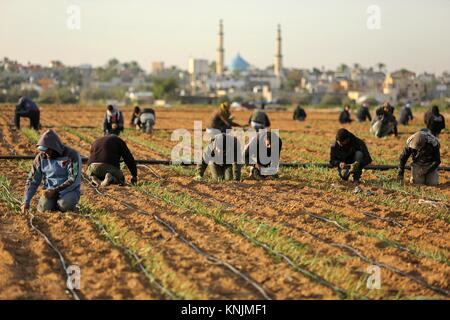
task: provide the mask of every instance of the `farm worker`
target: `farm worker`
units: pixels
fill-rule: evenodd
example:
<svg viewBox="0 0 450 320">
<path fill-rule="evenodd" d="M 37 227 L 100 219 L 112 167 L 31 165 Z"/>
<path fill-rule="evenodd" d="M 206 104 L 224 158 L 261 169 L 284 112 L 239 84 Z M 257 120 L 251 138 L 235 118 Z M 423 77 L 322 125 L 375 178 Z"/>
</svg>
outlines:
<svg viewBox="0 0 450 320">
<path fill-rule="evenodd" d="M 250 117 L 248 122 L 251 127 L 257 131 L 268 128 L 271 124 L 266 112 L 264 112 L 265 107 L 264 103 L 260 109 L 256 109 Z"/>
<path fill-rule="evenodd" d="M 350 107 L 349 105 L 345 105 L 343 110 L 341 112 L 339 116 L 339 122 L 342 124 L 351 123 L 352 121 L 350 111 Z"/>
<path fill-rule="evenodd" d="M 40 111 L 37 105 L 30 99 L 24 96 L 19 99 L 19 100 L 16 106 L 15 111 L 14 122 L 17 129 L 20 129 L 20 118 L 23 117 L 29 118 L 30 122 L 30 127 L 35 130 L 39 130 L 40 122 Z"/>
<path fill-rule="evenodd" d="M 424 116 L 424 120 L 426 127 L 430 130 L 432 134 L 438 137 L 440 133 L 444 128 L 445 130 L 445 120 L 444 116 L 439 113 L 439 109 L 438 106 L 433 106 L 431 110 L 427 111 Z"/>
<path fill-rule="evenodd" d="M 372 117 L 369 110 L 369 106 L 367 103 L 363 103 L 361 107 L 358 109 L 356 115 L 358 123 L 359 122 L 365 122 L 366 120 L 371 121 L 372 121 Z"/>
<path fill-rule="evenodd" d="M 106 113 L 104 118 L 103 125 L 103 131 L 105 135 L 110 134 L 114 134 L 118 135 L 122 132 L 124 128 L 124 124 L 123 115 L 121 111 L 119 110 L 117 106 L 113 105 L 108 105 Z"/>
<path fill-rule="evenodd" d="M 154 109 L 150 108 L 145 108 L 143 112 L 141 114 L 139 119 L 141 126 L 141 130 L 146 133 L 151 133 L 155 124 L 155 113 Z"/>
<path fill-rule="evenodd" d="M 213 137 L 210 143 L 207 147 L 203 155 L 201 163 L 197 164 L 197 171 L 196 180 L 201 180 L 203 177 L 206 170 L 209 166 L 212 178 L 216 180 L 234 180 L 239 181 L 241 177 L 241 167 L 242 159 L 240 144 L 237 138 L 228 134 L 222 133 Z"/>
<path fill-rule="evenodd" d="M 424 129 L 409 137 L 406 143 L 406 145 L 400 157 L 400 162 L 398 170 L 398 180 L 403 181 L 405 166 L 410 156 L 412 156 L 411 175 L 410 183 L 415 184 L 438 185 L 439 181 L 438 171 L 437 169 L 441 162 L 440 157 L 440 146 L 439 141 L 428 129 Z"/>
<path fill-rule="evenodd" d="M 139 118 L 140 118 L 141 110 L 139 106 L 135 106 L 130 122 L 130 126 L 133 126 L 137 129 L 135 130 L 139 130 L 141 126 Z"/>
<path fill-rule="evenodd" d="M 227 102 L 222 102 L 218 110 L 213 114 L 210 124 L 206 131 L 209 135 L 213 137 L 217 134 L 221 132 L 225 134 L 227 130 L 231 130 L 234 125 L 240 127 L 240 125 L 233 122 L 233 118 L 230 112 L 230 104 Z"/>
<path fill-rule="evenodd" d="M 276 175 L 278 171 L 282 145 L 282 141 L 278 134 L 274 132 L 263 130 L 265 131 L 259 131 L 256 136 L 252 138 L 246 147 L 244 153 L 245 163 L 250 166 L 250 177 L 257 179 Z"/>
<path fill-rule="evenodd" d="M 377 137 L 380 138 L 393 134 L 397 137 L 398 136 L 397 121 L 393 113 L 393 107 L 389 103 L 385 103 L 383 106 L 379 107 L 376 111 L 376 115 L 371 124 L 370 132 Z"/>
<path fill-rule="evenodd" d="M 30 203 L 43 179 L 44 184 L 44 188 L 36 210 L 40 212 L 47 211 L 73 211 L 75 208 L 80 198 L 80 186 L 82 165 L 81 158 L 78 152 L 64 145 L 54 130 L 47 130 L 40 138 L 37 144 L 39 152 L 35 158 L 27 180 L 24 201 L 22 207 L 22 212 L 25 212 L 30 207 Z"/>
<path fill-rule="evenodd" d="M 330 166 L 338 168 L 338 173 L 341 178 L 346 181 L 349 179 L 350 175 L 353 175 L 353 179 L 356 183 L 360 180 L 363 168 L 370 164 L 372 161 L 369 151 L 364 141 L 358 138 L 346 129 L 339 129 L 336 135 L 336 141 L 331 145 L 330 156 Z"/>
<path fill-rule="evenodd" d="M 304 110 L 299 103 L 294 111 L 293 116 L 293 120 L 299 121 L 303 121 L 305 120 L 307 116 L 305 110 Z"/>
<path fill-rule="evenodd" d="M 414 117 L 413 116 L 410 103 L 407 103 L 406 105 L 402 107 L 400 111 L 399 120 L 400 124 L 404 125 L 408 125 L 409 123 L 409 121 L 413 120 Z"/>
<path fill-rule="evenodd" d="M 120 168 L 120 162 L 122 158 L 132 175 L 131 182 L 133 184 L 137 183 L 137 168 L 135 160 L 125 142 L 121 138 L 116 135 L 110 134 L 97 139 L 93 143 L 91 147 L 88 163 L 88 168 L 86 172 L 94 186 L 107 186 L 111 184 L 125 185 L 125 178 L 123 173 Z"/>
</svg>

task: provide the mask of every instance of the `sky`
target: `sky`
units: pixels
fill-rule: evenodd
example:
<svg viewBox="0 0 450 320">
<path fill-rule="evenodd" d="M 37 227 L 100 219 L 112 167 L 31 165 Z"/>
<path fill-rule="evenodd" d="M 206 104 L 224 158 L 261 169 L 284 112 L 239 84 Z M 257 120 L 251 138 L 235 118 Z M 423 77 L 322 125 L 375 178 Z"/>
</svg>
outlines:
<svg viewBox="0 0 450 320">
<path fill-rule="evenodd" d="M 238 52 L 252 65 L 263 68 L 274 63 L 275 41 L 277 23 L 282 25 L 284 66 L 300 68 L 324 67 L 333 69 L 343 63 L 352 66 L 355 62 L 367 67 L 383 62 L 390 71 L 405 67 L 416 72 L 435 72 L 450 71 L 450 0 L 230 0 L 4 0 L 0 0 L 0 58 L 7 57 L 23 63 L 38 63 L 47 65 L 50 60 L 60 60 L 69 65 L 89 63 L 95 66 L 102 65 L 114 57 L 122 61 L 136 60 L 145 70 L 150 71 L 152 61 L 164 61 L 167 66 L 175 65 L 187 70 L 189 57 L 214 60 L 217 44 L 218 21 L 223 18 L 225 31 L 225 60 L 227 65 Z M 72 4 L 80 8 L 80 29 L 70 29 L 67 24 L 71 17 L 67 10 Z M 366 22 L 375 20 L 377 15 L 367 11 L 370 5 L 376 5 L 380 11 L 379 29 L 369 29 Z"/>
</svg>

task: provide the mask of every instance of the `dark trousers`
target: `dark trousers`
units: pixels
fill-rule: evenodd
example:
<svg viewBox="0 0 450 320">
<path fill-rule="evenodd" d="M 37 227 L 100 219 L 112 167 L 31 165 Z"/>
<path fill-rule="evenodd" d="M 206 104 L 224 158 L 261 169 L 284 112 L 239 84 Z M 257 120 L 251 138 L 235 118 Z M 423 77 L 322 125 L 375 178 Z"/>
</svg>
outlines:
<svg viewBox="0 0 450 320">
<path fill-rule="evenodd" d="M 35 130 L 39 130 L 40 118 L 40 111 L 36 110 L 33 110 L 26 113 L 20 113 L 16 112 L 15 115 L 14 119 L 15 125 L 17 129 L 20 129 L 20 118 L 23 117 L 29 118 L 30 122 L 30 128 L 32 128 Z"/>
</svg>

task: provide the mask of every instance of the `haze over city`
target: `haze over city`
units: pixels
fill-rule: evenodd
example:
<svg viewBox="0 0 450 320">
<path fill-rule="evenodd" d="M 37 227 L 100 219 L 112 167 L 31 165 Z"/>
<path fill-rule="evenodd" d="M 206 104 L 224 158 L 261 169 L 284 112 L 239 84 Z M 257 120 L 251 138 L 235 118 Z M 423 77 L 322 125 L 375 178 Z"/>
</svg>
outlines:
<svg viewBox="0 0 450 320">
<path fill-rule="evenodd" d="M 38 63 L 46 65 L 51 60 L 58 59 L 69 65 L 88 63 L 95 65 L 104 65 L 112 56 L 123 61 L 135 60 L 148 72 L 152 61 L 164 61 L 166 65 L 174 65 L 186 69 L 189 57 L 202 58 L 214 61 L 217 44 L 216 40 L 218 21 L 223 18 L 225 31 L 225 65 L 239 52 L 251 65 L 262 68 L 272 64 L 275 52 L 276 25 L 280 23 L 283 31 L 283 47 L 284 63 L 285 67 L 308 68 L 317 67 L 334 68 L 343 63 L 373 66 L 380 62 L 384 62 L 389 70 L 405 68 L 418 72 L 440 73 L 450 69 L 450 43 L 447 39 L 450 34 L 450 1 L 441 0 L 427 1 L 377 1 L 355 0 L 345 1 L 325 0 L 315 1 L 281 0 L 276 2 L 263 0 L 232 1 L 200 0 L 176 0 L 169 2 L 160 0 L 150 1 L 102 1 L 49 1 L 3 0 L 0 4 L 0 56 L 13 58 L 23 63 Z M 81 10 L 81 30 L 70 30 L 67 26 L 67 8 L 71 5 L 77 5 Z M 371 5 L 378 5 L 381 11 L 380 29 L 371 30 L 367 26 L 367 8 Z"/>
</svg>

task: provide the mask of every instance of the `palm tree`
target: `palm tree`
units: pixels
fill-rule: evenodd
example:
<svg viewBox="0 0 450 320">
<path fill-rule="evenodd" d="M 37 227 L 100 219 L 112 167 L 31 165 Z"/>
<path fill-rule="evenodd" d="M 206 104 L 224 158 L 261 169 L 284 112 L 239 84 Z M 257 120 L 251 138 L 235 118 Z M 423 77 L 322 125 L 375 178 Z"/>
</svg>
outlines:
<svg viewBox="0 0 450 320">
<path fill-rule="evenodd" d="M 377 62 L 377 67 L 379 71 L 379 72 L 383 72 L 386 67 L 387 66 L 383 63 L 379 62 L 378 64 Z"/>
</svg>

